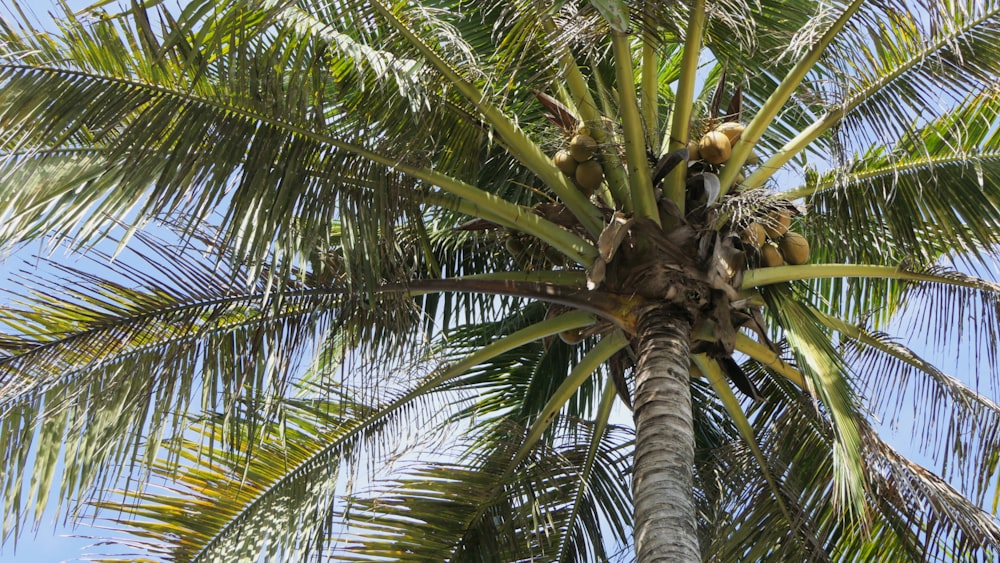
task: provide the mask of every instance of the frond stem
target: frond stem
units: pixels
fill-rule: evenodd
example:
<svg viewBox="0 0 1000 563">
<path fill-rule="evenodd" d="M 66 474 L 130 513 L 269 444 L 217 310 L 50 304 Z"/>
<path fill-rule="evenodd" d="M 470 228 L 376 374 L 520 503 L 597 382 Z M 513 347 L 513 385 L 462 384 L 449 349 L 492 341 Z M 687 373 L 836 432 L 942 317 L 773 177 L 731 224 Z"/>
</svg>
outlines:
<svg viewBox="0 0 1000 563">
<path fill-rule="evenodd" d="M 590 478 L 599 448 L 602 442 L 617 395 L 614 383 L 609 379 L 605 384 L 600 403 L 595 417 L 593 432 L 585 460 L 580 470 L 579 485 L 573 500 L 573 504 L 569 517 L 566 521 L 569 523 L 567 527 L 571 529 L 579 513 L 583 498 L 588 489 Z M 567 533 L 560 538 L 559 554 L 555 560 L 560 563 L 566 560 L 568 556 L 570 543 L 569 538 L 571 534 Z"/>
<path fill-rule="evenodd" d="M 483 93 L 474 85 L 463 77 L 429 45 L 416 35 L 411 27 L 403 23 L 395 13 L 379 0 L 372 0 L 372 4 L 388 23 L 424 56 L 468 101 L 474 105 L 483 117 L 496 131 L 504 141 L 510 153 L 548 185 L 566 204 L 591 235 L 596 238 L 603 228 L 603 219 L 599 210 L 571 182 L 555 165 L 547 155 L 500 108 L 489 103 Z"/>
<path fill-rule="evenodd" d="M 882 178 L 910 174 L 936 166 L 959 166 L 968 165 L 975 161 L 1000 160 L 1000 150 L 992 150 L 979 153 L 956 152 L 947 156 L 916 158 L 905 163 L 880 167 L 862 172 L 852 174 L 840 181 L 832 179 L 822 181 L 813 186 L 804 186 L 781 193 L 782 197 L 791 200 L 801 199 L 836 188 L 844 182 L 855 183 Z"/>
<path fill-rule="evenodd" d="M 706 22 L 706 0 L 696 0 L 692 3 L 690 18 L 687 26 L 684 49 L 672 114 L 668 150 L 673 151 L 686 147 L 688 143 L 690 124 L 693 108 L 694 93 L 703 35 Z M 678 166 L 668 174 L 664 186 L 664 197 L 676 205 L 682 217 L 685 212 L 686 172 L 686 166 Z"/>
<path fill-rule="evenodd" d="M 609 335 L 602 338 L 598 344 L 586 354 L 557 389 L 553 393 L 549 400 L 536 418 L 517 453 L 512 458 L 506 470 L 506 476 L 519 464 L 525 459 L 554 419 L 556 414 L 586 380 L 608 359 L 628 344 L 628 339 L 621 330 L 617 330 Z"/>
<path fill-rule="evenodd" d="M 746 289 L 797 280 L 842 277 L 857 277 L 884 278 L 939 283 L 969 288 L 996 293 L 1000 293 L 1000 285 L 983 279 L 963 275 L 951 277 L 922 272 L 911 271 L 892 266 L 857 264 L 811 264 L 813 265 L 785 266 L 753 269 L 745 272 L 742 289 Z"/>
<path fill-rule="evenodd" d="M 739 401 L 726 381 L 718 362 L 704 354 L 693 354 L 692 360 L 698 368 L 706 377 L 732 419 L 745 443 L 756 460 L 774 498 L 778 504 L 788 526 L 796 526 L 798 521 L 792 517 L 784 501 L 783 495 L 756 440 L 754 429 L 742 409 Z"/>
<path fill-rule="evenodd" d="M 646 137 L 635 91 L 635 76 L 629 35 L 612 29 L 612 44 L 614 57 L 619 106 L 625 139 L 625 148 L 628 172 L 628 179 L 632 203 L 638 216 L 648 218 L 659 224 L 659 214 L 653 192 L 652 179 L 646 153 Z"/>
<path fill-rule="evenodd" d="M 599 109 L 585 78 L 568 47 L 563 47 L 560 64 L 564 79 L 582 120 L 599 146 L 607 147 L 612 139 L 605 127 Z M 627 188 L 628 182 L 624 169 L 614 150 L 602 150 L 600 156 L 609 190 L 616 203 L 626 211 L 633 210 L 630 193 Z M 542 21 L 546 31 L 550 33 L 555 32 L 555 25 L 547 14 Z"/>
<path fill-rule="evenodd" d="M 723 168 L 720 175 L 723 196 L 727 193 L 754 146 L 772 122 L 793 92 L 797 89 L 806 75 L 813 67 L 825 49 L 842 30 L 847 22 L 862 5 L 865 0 L 853 0 L 824 34 L 809 50 L 803 58 L 798 62 L 770 96 L 744 130 L 739 140 L 733 148 L 731 156 Z M 757 172 L 772 170 L 770 160 L 758 168 Z M 754 184 L 743 183 L 748 188 Z"/>
<path fill-rule="evenodd" d="M 985 13 L 979 18 L 972 19 L 954 33 L 943 35 L 937 41 L 929 42 L 923 48 L 912 55 L 907 63 L 895 66 L 886 74 L 862 90 L 853 94 L 850 98 L 836 108 L 826 113 L 788 142 L 753 172 L 743 184 L 745 190 L 760 186 L 766 181 L 780 168 L 827 130 L 841 121 L 844 116 L 866 100 L 877 91 L 894 81 L 915 66 L 923 64 L 932 53 L 956 41 L 958 37 L 982 24 L 1000 12 L 1000 8 Z"/>
</svg>

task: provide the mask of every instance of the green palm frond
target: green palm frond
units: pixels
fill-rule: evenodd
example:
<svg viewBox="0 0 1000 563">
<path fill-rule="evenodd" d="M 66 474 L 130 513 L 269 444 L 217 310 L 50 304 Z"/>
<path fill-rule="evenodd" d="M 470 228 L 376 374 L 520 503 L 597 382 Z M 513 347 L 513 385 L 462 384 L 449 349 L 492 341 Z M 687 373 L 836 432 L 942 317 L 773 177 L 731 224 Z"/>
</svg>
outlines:
<svg viewBox="0 0 1000 563">
<path fill-rule="evenodd" d="M 877 149 L 860 157 L 851 165 L 849 173 L 830 173 L 804 188 L 791 193 L 790 197 L 813 194 L 806 200 L 811 210 L 806 219 L 810 232 L 815 232 L 821 249 L 833 262 L 849 258 L 859 262 L 888 264 L 906 260 L 929 266 L 943 255 L 980 255 L 997 240 L 998 204 L 995 189 L 1000 156 L 995 133 L 987 125 L 995 120 L 997 114 L 996 99 L 982 91 L 955 115 L 947 115 L 925 127 L 916 139 L 904 139 L 890 149 Z"/>
<path fill-rule="evenodd" d="M 844 74 L 850 77 L 841 105 L 846 111 L 843 134 L 850 139 L 845 146 L 869 146 L 895 141 L 911 131 L 914 124 L 925 120 L 929 108 L 960 104 L 966 93 L 977 92 L 994 84 L 1000 68 L 996 44 L 1000 34 L 996 24 L 1000 21 L 1000 5 L 995 2 L 980 2 L 963 5 L 928 3 L 921 12 L 905 11 L 905 3 L 887 11 L 874 26 L 863 19 L 852 33 L 843 35 L 843 48 L 831 62 Z"/>
<path fill-rule="evenodd" d="M 823 408 L 829 411 L 834 431 L 834 466 L 835 486 L 833 491 L 834 505 L 857 522 L 863 521 L 865 510 L 865 481 L 861 447 L 859 421 L 863 419 L 855 392 L 851 385 L 846 362 L 832 346 L 824 328 L 814 314 L 800 303 L 794 288 L 787 286 L 769 286 L 762 292 L 770 310 L 778 319 L 797 361 L 797 366 L 805 375 L 809 391 L 822 402 Z"/>
<path fill-rule="evenodd" d="M 953 561 L 980 561 L 997 543 L 997 526 L 990 516 L 929 471 L 900 456 L 863 423 L 861 429 L 869 511 L 865 525 L 835 516 L 840 510 L 834 500 L 835 474 L 831 443 L 834 435 L 831 421 L 802 392 L 778 380 L 772 380 L 749 363 L 743 366 L 764 383 L 762 390 L 769 399 L 750 408 L 750 416 L 760 424 L 759 442 L 773 472 L 782 476 L 781 502 L 792 510 L 794 521 L 785 520 L 776 498 L 750 454 L 732 434 L 712 450 L 719 461 L 715 462 L 714 485 L 724 489 L 703 540 L 714 557 L 772 561 L 802 560 L 819 561 L 855 561 L 859 556 L 878 559 Z M 928 538 L 948 537 L 951 543 L 928 548 Z"/>
<path fill-rule="evenodd" d="M 323 83 L 331 62 L 315 54 L 323 45 L 294 35 L 295 28 L 279 28 L 275 33 L 234 34 L 212 39 L 241 57 L 215 58 L 206 54 L 208 69 L 202 72 L 180 64 L 170 76 L 120 66 L 115 57 L 89 58 L 115 41 L 124 58 L 148 57 L 159 61 L 158 54 L 131 50 L 135 40 L 110 34 L 118 27 L 90 28 L 77 20 L 73 26 L 87 50 L 83 53 L 48 49 L 51 60 L 12 52 L 7 56 L 4 112 L 13 123 L 59 122 L 45 131 L 22 129 L 10 143 L 25 155 L 7 163 L 13 171 L 46 165 L 48 154 L 72 150 L 101 155 L 105 172 L 80 195 L 60 186 L 20 192 L 7 208 L 40 209 L 55 202 L 86 201 L 94 205 L 85 216 L 47 217 L 36 211 L 7 224 L 9 233 L 54 231 L 90 240 L 109 216 L 121 216 L 137 205 L 143 218 L 184 211 L 196 222 L 226 201 L 222 241 L 230 243 L 238 254 L 258 261 L 273 243 L 280 255 L 296 256 L 314 245 L 326 228 L 326 218 L 339 213 L 347 230 L 357 232 L 347 239 L 366 246 L 354 256 L 366 258 L 364 270 L 374 280 L 390 275 L 393 262 L 383 246 L 368 242 L 389 234 L 400 213 L 412 209 L 426 191 L 415 179 L 481 194 L 476 204 L 498 219 L 529 226 L 542 220 L 422 165 L 420 155 L 432 150 L 429 135 L 414 135 L 414 131 L 432 131 L 410 118 L 398 95 L 366 96 L 367 109 L 385 115 L 395 134 L 386 130 L 372 142 L 370 131 L 380 125 L 356 122 L 348 105 L 317 123 L 314 112 L 335 85 Z M 25 104 L 41 90 L 72 92 L 57 106 Z M 251 25 L 264 15 L 234 5 L 231 16 Z M 293 77 L 282 61 L 298 58 L 311 62 Z M 569 253 L 578 254 L 587 245 L 577 240 Z M 212 81 L 210 89 L 198 87 L 215 75 L 227 82 Z M 552 226 L 551 235 L 569 242 L 566 234 Z M 406 176 L 392 173 L 391 167 L 408 171 Z M 376 109 L 379 99 L 390 105 Z M 499 205 L 507 211 L 489 212 Z"/>
<path fill-rule="evenodd" d="M 144 500 L 133 510 L 131 500 L 123 503 L 98 502 L 98 508 L 118 507 L 145 518 L 157 517 L 169 526 L 164 531 L 159 523 L 150 524 L 145 533 L 157 533 L 157 540 L 174 548 L 173 555 L 181 560 L 229 560 L 240 555 L 278 557 L 303 550 L 315 550 L 325 536 L 305 537 L 287 530 L 331 534 L 333 503 L 342 496 L 338 479 L 340 465 L 349 463 L 361 440 L 380 435 L 387 450 L 400 435 L 400 419 L 420 428 L 429 421 L 409 422 L 408 414 L 437 411 L 442 418 L 448 410 L 430 409 L 423 404 L 430 400 L 434 391 L 481 362 L 492 361 L 537 337 L 581 326 L 585 318 L 570 314 L 516 331 L 460 361 L 442 366 L 428 375 L 398 384 L 379 374 L 380 363 L 354 376 L 363 380 L 378 376 L 382 383 L 364 386 L 374 397 L 334 397 L 331 403 L 316 399 L 285 405 L 274 419 L 259 422 L 254 403 L 236 411 L 247 418 L 219 416 L 219 420 L 192 430 L 207 434 L 200 440 L 181 438 L 167 445 L 166 462 L 158 461 L 151 468 L 165 479 L 177 471 L 184 472 L 184 493 L 201 498 L 194 503 L 213 503 L 212 496 L 218 494 L 229 500 L 212 516 L 183 505 L 176 511 L 164 510 L 177 504 L 177 489 L 165 495 L 137 490 L 124 491 L 125 498 Z M 236 444 L 243 449 L 222 458 L 204 454 L 205 442 L 224 444 L 228 435 L 219 433 L 228 426 L 240 431 L 257 427 L 257 433 Z M 273 535 L 249 532 L 276 525 Z M 323 483 L 321 500 L 308 490 Z M 288 502 L 303 503 L 303 512 L 288 509 Z M 298 442 L 295 456 L 284 452 L 291 442 Z M 378 455 L 379 449 L 368 443 L 366 455 Z M 340 387 L 325 389 L 323 395 L 338 395 Z M 230 499 L 235 489 L 245 496 Z M 350 505 L 344 518 L 357 510 Z M 185 526 L 186 533 L 178 533 L 177 526 Z M 343 379 L 345 385 L 357 384 L 350 379 Z M 177 536 L 190 543 L 176 543 Z M 205 482 L 207 478 L 225 485 Z M 299 517 L 314 519 L 300 522 Z"/>
<path fill-rule="evenodd" d="M 872 478 L 874 504 L 885 514 L 893 514 L 907 525 L 900 530 L 913 535 L 916 544 L 910 548 L 927 560 L 948 561 L 982 561 L 992 557 L 1000 540 L 1000 528 L 994 518 L 938 476 L 901 455 L 867 428 L 865 432 L 866 452 Z M 849 560 L 855 553 L 850 542 L 842 544 L 842 557 Z M 877 553 L 877 549 L 868 548 Z"/>
<path fill-rule="evenodd" d="M 3 310 L 2 321 L 9 331 L 0 360 L 0 378 L 3 388 L 4 435 L 6 510 L 30 509 L 40 513 L 51 493 L 52 468 L 62 464 L 67 477 L 57 493 L 60 500 L 78 497 L 83 490 L 130 468 L 120 462 L 125 452 L 136 452 L 133 463 L 141 466 L 151 462 L 156 449 L 146 449 L 147 437 L 175 433 L 181 422 L 176 413 L 191 408 L 227 410 L 250 387 L 265 395 L 279 393 L 303 358 L 301 346 L 332 326 L 345 300 L 299 291 L 273 302 L 267 298 L 263 287 L 235 288 L 229 272 L 155 246 L 143 258 L 147 269 L 118 269 L 124 282 L 111 282 L 65 266 L 58 271 L 67 281 L 33 280 L 34 293 L 21 295 L 21 308 Z M 27 499 L 18 485 L 22 472 L 14 469 L 28 467 L 34 483 Z M 31 444 L 48 453 L 29 462 Z M 21 430 L 42 426 L 48 430 L 39 436 Z M 258 362 L 256 354 L 264 354 L 270 361 Z M 136 372 L 147 374 L 136 380 Z"/>
<path fill-rule="evenodd" d="M 610 560 L 606 542 L 600 538 L 610 528 L 622 543 L 626 541 L 618 524 L 609 525 L 609 520 L 621 523 L 625 501 L 621 446 L 611 446 L 630 435 L 609 427 L 603 448 L 588 453 L 586 432 L 577 432 L 585 441 L 579 444 L 571 443 L 534 452 L 513 474 L 506 470 L 511 451 L 503 447 L 469 462 L 471 466 L 438 464 L 417 466 L 399 479 L 385 483 L 364 498 L 354 499 L 356 533 L 345 538 L 343 552 L 336 560 L 363 560 L 373 555 L 404 558 L 449 559 L 468 561 L 500 561 L 536 558 L 555 559 L 562 542 L 569 550 L 561 552 L 567 561 Z M 410 535 L 399 536 L 396 521 L 400 518 L 416 519 L 424 522 Z M 575 470 L 587 455 L 594 455 L 593 471 L 582 475 Z M 566 495 L 579 496 L 579 504 L 566 504 Z M 512 543 L 505 538 L 519 538 Z"/>
<path fill-rule="evenodd" d="M 890 144 L 912 133 L 924 124 L 960 106 L 965 94 L 992 88 L 996 74 L 994 50 L 997 18 L 1000 8 L 995 3 L 987 2 L 969 6 L 930 4 L 916 16 L 905 3 L 870 5 L 862 10 L 856 24 L 852 23 L 833 43 L 821 66 L 825 70 L 816 77 L 821 85 L 832 81 L 840 90 L 829 87 L 817 88 L 810 93 L 827 105 L 811 126 L 805 128 L 748 178 L 746 186 L 759 186 L 789 160 L 810 146 L 832 148 L 838 165 L 853 152 L 879 144 Z M 847 134 L 829 144 L 816 141 L 842 125 Z M 941 106 L 930 115 L 926 112 Z"/>
<path fill-rule="evenodd" d="M 927 420 L 946 412 L 942 417 L 948 424 L 922 426 L 917 442 L 923 450 L 955 452 L 945 476 L 960 479 L 964 486 L 964 492 L 982 506 L 986 506 L 996 471 L 995 461 L 1000 455 L 1000 436 L 996 433 L 1000 423 L 1000 406 L 954 377 L 943 372 L 908 348 L 884 335 L 873 334 L 850 327 L 838 328 L 854 348 L 851 359 L 853 364 L 859 366 L 859 383 L 869 397 L 869 406 L 877 412 L 885 412 L 890 421 L 896 421 L 906 402 L 900 400 L 911 395 L 914 420 Z"/>
</svg>

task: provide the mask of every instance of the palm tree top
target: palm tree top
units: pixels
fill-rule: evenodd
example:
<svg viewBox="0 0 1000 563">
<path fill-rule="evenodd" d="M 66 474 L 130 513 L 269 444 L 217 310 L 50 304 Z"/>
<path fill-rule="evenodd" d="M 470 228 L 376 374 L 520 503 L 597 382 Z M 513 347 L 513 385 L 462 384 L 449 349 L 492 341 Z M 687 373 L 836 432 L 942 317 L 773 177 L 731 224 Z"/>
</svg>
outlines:
<svg viewBox="0 0 1000 563">
<path fill-rule="evenodd" d="M 602 561 L 655 559 L 665 534 L 687 538 L 685 560 L 977 560 L 1000 546 L 996 514 L 998 285 L 992 272 L 1000 229 L 1000 47 L 1000 4 L 993 2 L 660 2 L 194 1 L 177 8 L 158 2 L 61 10 L 56 24 L 40 24 L 16 1 L 0 29 L 0 247 L 19 258 L 35 243 L 67 248 L 89 262 L 74 266 L 55 254 L 27 265 L 0 312 L 0 411 L 5 541 L 16 542 L 54 499 L 66 514 L 96 514 L 132 535 L 125 543 L 149 558 L 180 561 L 295 558 Z M 879 420 L 910 410 L 929 425 L 917 440 L 938 465 L 922 468 L 880 437 Z M 938 363 L 954 349 L 977 362 L 969 374 L 952 374 Z M 678 503 L 663 498 L 655 481 L 680 494 Z M 662 504 L 686 505 L 686 512 L 660 515 Z"/>
</svg>

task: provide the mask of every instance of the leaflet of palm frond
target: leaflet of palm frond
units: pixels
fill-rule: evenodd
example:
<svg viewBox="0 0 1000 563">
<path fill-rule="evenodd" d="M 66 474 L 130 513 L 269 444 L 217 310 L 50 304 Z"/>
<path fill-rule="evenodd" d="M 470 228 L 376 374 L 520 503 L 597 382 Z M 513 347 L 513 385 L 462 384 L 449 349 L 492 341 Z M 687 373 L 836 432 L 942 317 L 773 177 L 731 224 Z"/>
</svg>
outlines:
<svg viewBox="0 0 1000 563">
<path fill-rule="evenodd" d="M 915 419 L 920 420 L 932 416 L 925 405 L 934 404 L 936 412 L 947 412 L 947 425 L 929 425 L 916 429 L 916 434 L 927 452 L 947 451 L 956 454 L 943 476 L 961 481 L 967 488 L 966 494 L 981 505 L 988 502 L 995 468 L 994 460 L 1000 458 L 1000 405 L 935 366 L 901 343 L 883 334 L 866 331 L 825 316 L 825 322 L 844 336 L 850 359 L 863 367 L 861 373 L 879 375 L 861 378 L 865 388 L 870 389 L 870 407 L 877 412 L 886 412 L 886 419 L 895 420 L 901 412 L 909 412 L 911 395 L 914 401 L 912 406 Z"/>
<path fill-rule="evenodd" d="M 775 314 L 789 341 L 798 361 L 798 366 L 807 377 L 810 390 L 829 411 L 835 433 L 834 448 L 836 452 L 834 497 L 836 506 L 856 524 L 863 526 L 866 509 L 865 497 L 867 493 L 859 427 L 862 418 L 857 396 L 848 379 L 849 369 L 841 355 L 832 345 L 815 315 L 797 296 L 796 291 L 804 291 L 801 285 L 772 285 L 761 289 L 769 310 Z"/>
</svg>

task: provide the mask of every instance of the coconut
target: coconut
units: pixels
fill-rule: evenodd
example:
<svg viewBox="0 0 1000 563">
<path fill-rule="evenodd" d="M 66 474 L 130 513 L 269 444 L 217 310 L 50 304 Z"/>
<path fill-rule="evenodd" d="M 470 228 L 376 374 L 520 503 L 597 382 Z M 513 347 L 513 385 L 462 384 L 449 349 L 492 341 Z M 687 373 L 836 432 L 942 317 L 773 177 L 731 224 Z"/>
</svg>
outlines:
<svg viewBox="0 0 1000 563">
<path fill-rule="evenodd" d="M 766 242 L 766 234 L 763 226 L 760 223 L 754 222 L 749 224 L 746 228 L 741 231 L 740 236 L 741 240 L 746 244 L 755 248 L 759 248 Z"/>
<path fill-rule="evenodd" d="M 749 154 L 746 159 L 745 164 L 752 166 L 759 164 L 760 158 L 756 151 L 752 150 Z"/>
<path fill-rule="evenodd" d="M 586 336 L 581 329 L 574 329 L 561 332 L 559 334 L 560 339 L 565 343 L 569 345 L 575 345 L 585 340 Z"/>
<path fill-rule="evenodd" d="M 516 236 L 512 235 L 506 238 L 505 243 L 505 248 L 513 257 L 518 258 L 522 256 L 525 253 L 526 249 L 523 241 Z"/>
<path fill-rule="evenodd" d="M 689 152 L 689 161 L 693 161 L 700 160 L 701 156 L 700 157 L 699 143 L 693 140 L 689 140 L 687 147 Z"/>
<path fill-rule="evenodd" d="M 766 242 L 760 249 L 761 264 L 765 267 L 774 267 L 781 266 L 785 263 L 782 255 L 774 245 Z"/>
<path fill-rule="evenodd" d="M 732 148 L 729 139 L 726 134 L 716 131 L 711 131 L 702 138 L 699 144 L 699 152 L 702 159 L 713 164 L 721 164 L 730 158 Z"/>
<path fill-rule="evenodd" d="M 778 239 L 787 232 L 791 222 L 791 216 L 790 211 L 786 208 L 782 208 L 773 210 L 767 215 L 763 223 L 767 236 L 774 240 Z"/>
<path fill-rule="evenodd" d="M 590 159 L 596 153 L 597 145 L 596 141 L 590 136 L 585 134 L 577 134 L 572 139 L 569 146 L 569 151 L 572 157 L 579 162 L 583 162 Z"/>
<path fill-rule="evenodd" d="M 578 162 L 573 158 L 568 150 L 563 149 L 558 151 L 553 157 L 552 159 L 555 165 L 565 174 L 569 176 L 574 176 L 577 168 Z"/>
<path fill-rule="evenodd" d="M 589 160 L 578 164 L 575 174 L 575 178 L 583 193 L 589 196 L 600 186 L 604 178 L 603 169 L 600 163 L 595 160 Z"/>
<path fill-rule="evenodd" d="M 745 129 L 744 125 L 736 122 L 724 122 L 715 128 L 714 131 L 725 134 L 729 140 L 731 145 L 734 145 L 740 138 Z"/>
<path fill-rule="evenodd" d="M 807 240 L 801 234 L 791 231 L 787 231 L 779 242 L 779 248 L 786 262 L 793 265 L 798 265 L 806 263 L 809 258 L 809 248 Z"/>
</svg>

